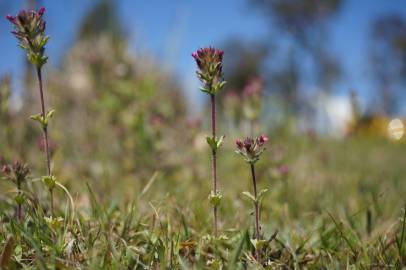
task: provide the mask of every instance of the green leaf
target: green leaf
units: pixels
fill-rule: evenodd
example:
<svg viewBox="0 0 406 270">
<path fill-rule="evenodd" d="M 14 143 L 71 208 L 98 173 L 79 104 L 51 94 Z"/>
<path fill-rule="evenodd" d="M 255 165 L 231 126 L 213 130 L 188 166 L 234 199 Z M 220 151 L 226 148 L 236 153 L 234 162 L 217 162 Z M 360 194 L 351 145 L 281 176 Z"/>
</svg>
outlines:
<svg viewBox="0 0 406 270">
<path fill-rule="evenodd" d="M 257 200 L 259 202 L 260 202 L 265 194 L 268 192 L 268 189 L 263 189 L 258 193 Z"/>
<path fill-rule="evenodd" d="M 42 114 L 39 114 L 31 115 L 30 118 L 31 119 L 38 122 L 41 126 L 42 128 L 46 128 L 50 119 L 51 118 L 52 118 L 55 111 L 54 109 L 50 109 L 45 115 L 45 117 L 42 116 Z"/>
<path fill-rule="evenodd" d="M 256 202 L 256 200 L 254 196 L 249 192 L 247 191 L 245 191 L 241 193 L 243 194 L 243 195 L 247 197 L 247 198 L 253 202 Z"/>
<path fill-rule="evenodd" d="M 18 205 L 20 205 L 24 203 L 25 199 L 25 198 L 23 194 L 19 194 L 15 196 L 14 199 Z"/>
<path fill-rule="evenodd" d="M 55 112 L 55 111 L 56 110 L 52 109 L 50 110 L 46 113 L 45 120 L 47 125 L 49 120 L 51 118 L 52 118 Z"/>
<path fill-rule="evenodd" d="M 221 146 L 223 141 L 225 137 L 223 134 L 221 137 L 211 137 L 207 136 L 206 139 L 207 142 L 212 150 L 216 150 Z"/>
<path fill-rule="evenodd" d="M 217 149 L 221 146 L 223 141 L 225 137 L 225 135 L 221 135 L 223 136 L 220 136 L 216 143 Z"/>
<path fill-rule="evenodd" d="M 40 43 L 40 47 L 44 47 L 47 43 L 49 39 L 49 36 L 44 36 L 46 37 L 43 37 Z"/>
<path fill-rule="evenodd" d="M 31 119 L 38 122 L 42 125 L 44 124 L 44 117 L 43 119 L 42 114 L 34 114 L 36 115 L 31 115 L 30 118 Z"/>
<path fill-rule="evenodd" d="M 212 206 L 215 207 L 219 205 L 220 205 L 223 195 L 218 192 L 216 193 L 213 191 L 212 190 L 208 197 L 209 200 Z"/>
<path fill-rule="evenodd" d="M 266 245 L 268 241 L 266 240 L 260 240 L 254 239 L 250 239 L 251 244 L 254 246 L 256 250 L 260 249 Z"/>
<path fill-rule="evenodd" d="M 218 83 L 216 83 L 213 87 L 213 91 L 211 91 L 215 94 L 220 90 L 223 88 L 226 83 L 226 81 L 222 81 Z"/>
<path fill-rule="evenodd" d="M 216 150 L 217 148 L 217 147 L 216 143 L 215 138 L 207 136 L 206 139 L 206 140 L 208 144 L 212 150 Z"/>
<path fill-rule="evenodd" d="M 50 217 L 44 217 L 45 221 L 49 227 L 55 231 L 56 231 L 62 226 L 64 219 L 61 217 L 53 218 L 52 216 Z"/>
<path fill-rule="evenodd" d="M 51 175 L 47 175 L 49 176 L 42 176 L 42 180 L 48 189 L 51 190 L 55 187 L 56 183 L 56 177 Z"/>
<path fill-rule="evenodd" d="M 221 269 L 222 265 L 221 261 L 218 259 L 211 259 L 207 261 L 206 264 L 208 268 L 208 269 L 212 270 L 216 270 Z"/>
<path fill-rule="evenodd" d="M 203 92 L 208 93 L 206 94 L 211 94 L 211 91 L 209 89 L 202 87 L 198 88 Z"/>
</svg>

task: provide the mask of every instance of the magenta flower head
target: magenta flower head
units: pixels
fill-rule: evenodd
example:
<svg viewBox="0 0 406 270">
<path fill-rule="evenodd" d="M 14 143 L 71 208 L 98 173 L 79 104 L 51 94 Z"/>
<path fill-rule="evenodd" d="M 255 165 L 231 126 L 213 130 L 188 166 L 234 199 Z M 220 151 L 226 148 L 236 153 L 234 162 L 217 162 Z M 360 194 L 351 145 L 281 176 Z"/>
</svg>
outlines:
<svg viewBox="0 0 406 270">
<path fill-rule="evenodd" d="M 31 10 L 30 11 L 22 10 L 15 16 L 8 15 L 6 18 L 8 20 L 14 25 L 14 31 L 11 33 L 18 39 L 20 47 L 24 49 L 27 53 L 28 60 L 38 68 L 39 68 L 47 62 L 47 58 L 44 54 L 46 44 L 49 38 L 50 37 L 45 35 L 46 22 L 42 18 L 45 12 L 45 8 L 41 8 L 38 12 Z"/>
<path fill-rule="evenodd" d="M 1 170 L 4 175 L 9 176 L 11 172 L 11 169 L 9 165 L 5 164 L 1 166 L 3 167 L 2 168 Z"/>
<path fill-rule="evenodd" d="M 264 144 L 268 141 L 268 137 L 264 135 L 261 135 L 255 139 L 248 137 L 243 140 L 243 141 L 239 139 L 236 141 L 237 150 L 235 152 L 243 156 L 247 162 L 253 164 L 257 161 L 258 161 L 260 156 L 263 152 L 265 149 Z"/>
<path fill-rule="evenodd" d="M 289 174 L 289 167 L 286 165 L 281 165 L 278 169 L 279 173 L 283 176 L 285 176 Z"/>
<path fill-rule="evenodd" d="M 223 78 L 222 68 L 223 62 L 223 56 L 224 52 L 222 50 L 216 49 L 212 47 L 205 47 L 207 48 L 202 48 L 192 53 L 192 57 L 195 59 L 198 69 L 196 73 L 199 79 L 203 84 L 202 91 L 213 95 L 217 93 L 224 85 L 226 83 Z"/>
<path fill-rule="evenodd" d="M 261 96 L 261 94 L 263 86 L 263 82 L 261 78 L 259 77 L 255 77 L 251 79 L 250 79 L 248 83 L 245 86 L 243 90 L 243 96 L 246 97 L 257 97 Z"/>
</svg>

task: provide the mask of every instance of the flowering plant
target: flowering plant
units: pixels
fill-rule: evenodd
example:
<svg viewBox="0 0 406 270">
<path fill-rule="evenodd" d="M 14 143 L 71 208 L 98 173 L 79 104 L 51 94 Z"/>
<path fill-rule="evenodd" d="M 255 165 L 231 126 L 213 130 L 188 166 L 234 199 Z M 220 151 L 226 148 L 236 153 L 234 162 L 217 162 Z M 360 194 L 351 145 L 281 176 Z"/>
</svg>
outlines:
<svg viewBox="0 0 406 270">
<path fill-rule="evenodd" d="M 38 86 L 41 105 L 41 113 L 33 115 L 29 118 L 39 123 L 43 132 L 43 136 L 45 144 L 47 171 L 47 178 L 53 179 L 51 172 L 51 162 L 48 132 L 49 119 L 54 115 L 54 110 L 46 111 L 42 75 L 42 66 L 47 62 L 48 58 L 45 54 L 45 47 L 50 37 L 45 35 L 46 22 L 44 21 L 43 16 L 45 12 L 45 8 L 41 8 L 37 11 L 31 10 L 30 11 L 22 10 L 15 16 L 9 15 L 5 17 L 14 25 L 14 31 L 11 33 L 16 37 L 19 42 L 19 46 L 27 52 L 27 58 L 36 68 L 38 82 Z M 53 189 L 54 185 L 47 185 L 50 193 L 50 202 L 51 214 L 53 214 Z M 45 185 L 48 181 L 44 181 Z"/>
<path fill-rule="evenodd" d="M 46 8 L 42 8 L 37 12 L 33 10 L 30 11 L 22 10 L 15 16 L 8 15 L 6 18 L 13 24 L 15 30 L 11 33 L 19 40 L 19 46 L 24 49 L 27 53 L 27 57 L 30 62 L 38 68 L 41 68 L 47 61 L 48 57 L 44 55 L 45 47 L 50 37 L 45 35 L 46 22 L 42 18 Z"/>
<path fill-rule="evenodd" d="M 268 137 L 264 135 L 261 135 L 255 139 L 248 137 L 243 140 L 243 141 L 239 139 L 236 141 L 237 148 L 236 153 L 237 153 L 243 156 L 247 162 L 253 164 L 257 161 L 258 161 L 260 156 L 263 152 L 265 149 L 264 144 L 268 141 Z"/>
<path fill-rule="evenodd" d="M 217 237 L 218 226 L 217 225 L 217 209 L 221 201 L 222 196 L 218 190 L 217 175 L 217 151 L 223 142 L 224 136 L 216 137 L 216 101 L 215 97 L 217 93 L 226 83 L 223 79 L 222 66 L 224 51 L 210 47 L 205 47 L 207 48 L 202 48 L 192 53 L 192 57 L 195 59 L 198 69 L 196 72 L 198 78 L 203 84 L 200 89 L 204 92 L 210 95 L 211 107 L 211 123 L 212 135 L 205 138 L 211 150 L 212 158 L 212 175 L 213 189 L 209 195 L 209 200 L 213 207 L 214 223 L 214 233 Z"/>
<path fill-rule="evenodd" d="M 192 53 L 192 56 L 195 60 L 197 64 L 198 69 L 196 72 L 197 76 L 203 85 L 201 88 L 202 91 L 211 94 L 216 94 L 226 83 L 223 78 L 222 68 L 223 64 L 223 57 L 224 51 L 210 47 L 202 48 Z"/>
<path fill-rule="evenodd" d="M 255 216 L 255 232 L 256 238 L 250 241 L 252 242 L 255 248 L 256 252 L 256 259 L 259 260 L 260 258 L 260 250 L 263 244 L 264 244 L 264 240 L 260 240 L 260 204 L 263 197 L 268 190 L 269 189 L 264 189 L 258 192 L 257 189 L 257 181 L 255 171 L 255 164 L 265 149 L 264 145 L 268 141 L 268 137 L 264 135 L 260 135 L 260 136 L 254 139 L 250 137 L 245 138 L 243 141 L 239 139 L 236 142 L 237 150 L 235 152 L 243 156 L 246 161 L 250 164 L 250 168 L 252 177 L 254 195 L 247 191 L 243 192 L 243 195 L 247 197 L 254 204 Z"/>
</svg>

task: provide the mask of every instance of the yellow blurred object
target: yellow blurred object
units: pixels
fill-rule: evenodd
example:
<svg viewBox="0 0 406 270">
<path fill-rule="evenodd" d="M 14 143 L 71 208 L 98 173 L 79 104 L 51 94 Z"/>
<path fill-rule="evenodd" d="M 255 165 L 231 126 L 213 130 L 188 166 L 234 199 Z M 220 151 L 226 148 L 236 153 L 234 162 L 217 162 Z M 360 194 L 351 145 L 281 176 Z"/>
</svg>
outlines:
<svg viewBox="0 0 406 270">
<path fill-rule="evenodd" d="M 404 136 L 406 119 L 394 118 L 393 119 L 388 117 L 377 115 L 362 117 L 358 121 L 354 121 L 348 126 L 347 135 L 373 136 L 384 137 L 391 140 L 398 141 L 404 141 L 406 136 Z"/>
</svg>

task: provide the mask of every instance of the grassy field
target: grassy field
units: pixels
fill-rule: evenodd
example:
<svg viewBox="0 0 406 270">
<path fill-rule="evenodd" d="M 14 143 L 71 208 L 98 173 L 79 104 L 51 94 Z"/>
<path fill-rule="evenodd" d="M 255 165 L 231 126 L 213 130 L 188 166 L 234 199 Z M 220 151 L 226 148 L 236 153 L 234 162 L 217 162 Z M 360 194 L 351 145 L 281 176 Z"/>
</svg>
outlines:
<svg viewBox="0 0 406 270">
<path fill-rule="evenodd" d="M 191 162 L 171 172 L 157 171 L 148 179 L 119 179 L 106 181 L 102 178 L 90 183 L 84 176 L 71 183 L 72 206 L 67 194 L 61 189 L 57 190 L 56 214 L 61 220 L 47 220 L 47 193 L 41 188 L 42 183 L 34 178 L 27 182 L 27 201 L 24 205 L 24 218 L 20 223 L 15 217 L 15 203 L 11 195 L 2 191 L 0 236 L 4 254 L 9 254 L 9 269 L 31 267 L 41 269 L 51 268 L 56 265 L 60 269 L 72 268 L 109 269 L 262 269 L 253 256 L 253 225 L 252 204 L 241 195 L 244 190 L 251 190 L 248 165 L 232 152 L 232 143 L 228 140 L 219 158 L 219 173 L 220 185 L 224 198 L 219 215 L 221 237 L 214 238 L 212 232 L 212 216 L 207 196 L 210 190 L 209 171 L 204 168 L 209 166 L 208 149 L 192 149 L 189 157 Z M 405 262 L 404 208 L 406 187 L 402 177 L 406 172 L 404 161 L 405 145 L 391 143 L 380 139 L 357 138 L 342 141 L 280 136 L 275 138 L 271 137 L 271 143 L 263 158 L 257 163 L 259 186 L 271 189 L 262 201 L 261 210 L 262 237 L 269 240 L 262 248 L 261 261 L 265 269 L 401 269 Z M 11 190 L 3 180 L 1 191 Z M 282 165 L 288 166 L 289 172 L 277 170 Z"/>
</svg>

